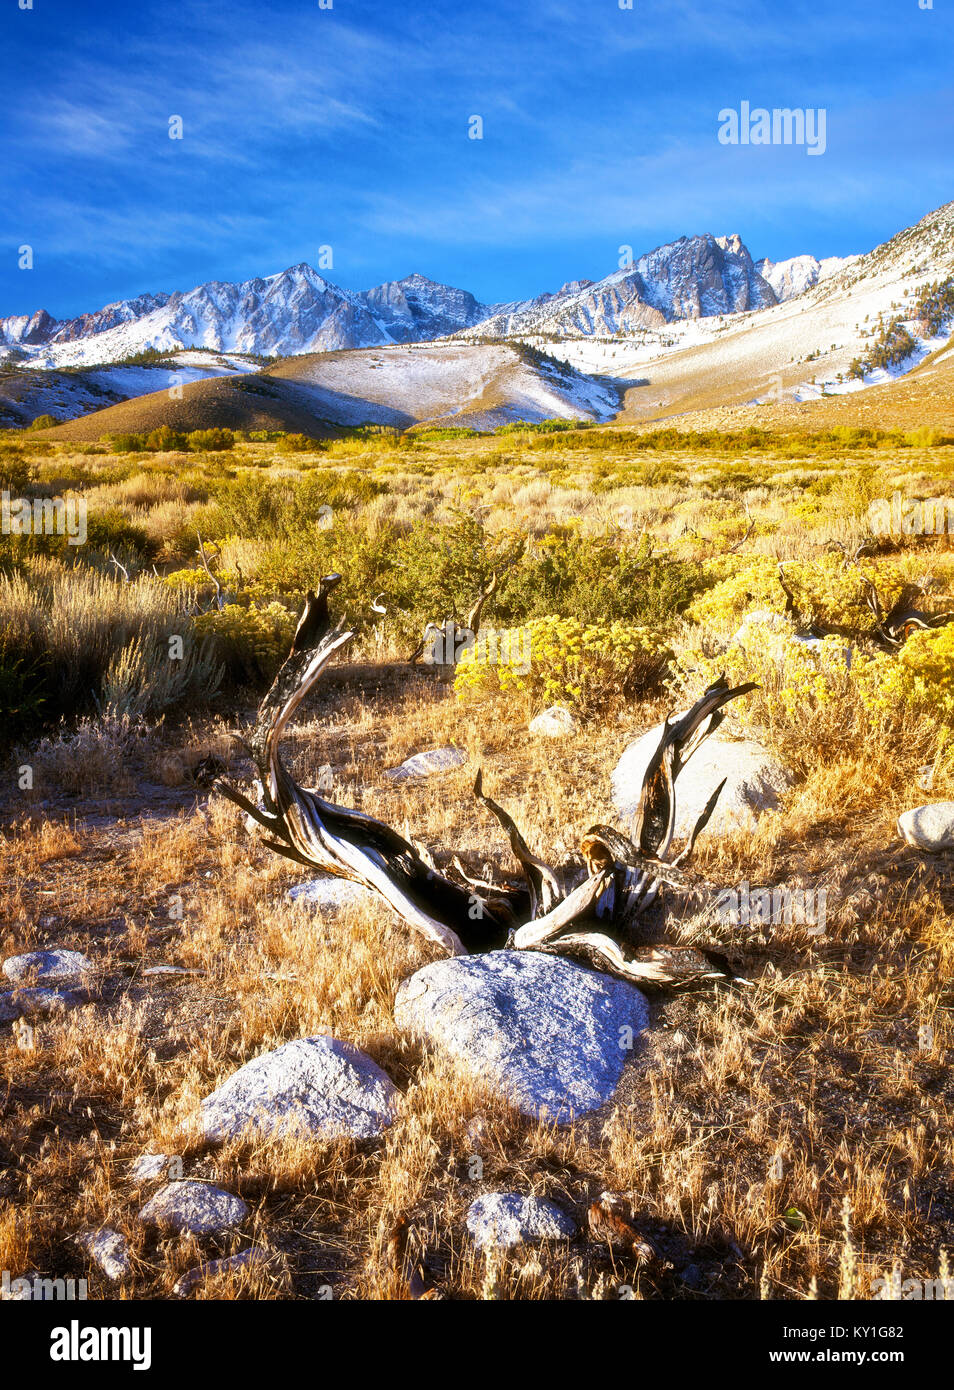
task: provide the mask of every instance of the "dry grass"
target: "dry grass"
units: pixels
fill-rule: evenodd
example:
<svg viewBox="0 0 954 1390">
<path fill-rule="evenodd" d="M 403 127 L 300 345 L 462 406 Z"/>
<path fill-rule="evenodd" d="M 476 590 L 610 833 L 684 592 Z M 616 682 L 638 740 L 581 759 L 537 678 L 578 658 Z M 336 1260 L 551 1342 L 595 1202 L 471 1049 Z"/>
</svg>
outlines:
<svg viewBox="0 0 954 1390">
<path fill-rule="evenodd" d="M 954 1239 L 950 1004 L 954 949 L 950 866 L 900 845 L 893 826 L 899 812 L 920 800 L 917 746 L 906 755 L 874 738 L 849 750 L 804 746 L 799 783 L 782 811 L 764 817 L 757 834 L 701 842 L 696 868 L 712 884 L 806 883 L 828 889 L 828 934 L 819 940 L 790 925 L 723 938 L 747 985 L 653 997 L 653 1026 L 607 1110 L 563 1129 L 530 1122 L 490 1095 L 478 1078 L 399 1031 L 392 1012 L 397 985 L 429 958 L 428 949 L 370 904 L 322 917 L 286 901 L 300 873 L 249 839 L 235 810 L 190 783 L 190 771 L 208 752 L 250 771 L 218 721 L 142 729 L 87 724 L 72 744 L 52 739 L 32 754 L 38 774 L 31 794 L 9 789 L 0 848 L 0 954 L 56 944 L 86 951 L 100 970 L 100 1002 L 0 1037 L 0 1269 L 89 1278 L 91 1298 L 115 1294 L 74 1243 L 77 1233 L 106 1223 L 129 1236 L 134 1270 L 119 1290 L 124 1298 L 169 1298 L 186 1269 L 255 1244 L 273 1257 L 261 1266 L 207 1280 L 195 1297 L 407 1299 L 410 1271 L 420 1265 L 424 1286 L 459 1299 L 685 1298 L 714 1299 L 869 1297 L 873 1278 L 897 1268 L 907 1277 L 935 1278 Z M 611 819 L 608 772 L 630 737 L 660 717 L 661 702 L 611 710 L 559 746 L 529 743 L 521 708 L 457 703 L 449 688 L 377 655 L 378 667 L 356 664 L 333 673 L 287 741 L 290 761 L 307 782 L 322 763 L 334 766 L 337 798 L 411 831 L 442 860 L 447 851 L 512 870 L 508 854 L 469 791 L 480 762 L 488 790 L 512 810 L 535 848 L 555 857 L 595 821 Z M 376 1142 L 197 1145 L 190 1128 L 199 1100 L 246 1060 L 285 1041 L 325 1030 L 356 1043 L 389 1072 L 404 1093 L 397 1122 Z M 501 441 L 463 441 L 388 454 L 393 499 L 409 513 L 450 505 L 465 481 L 501 527 L 527 516 L 607 525 L 622 504 L 665 545 L 741 512 L 740 494 L 704 495 L 699 483 L 630 484 L 591 497 L 577 453 L 498 453 L 494 470 L 476 461 Z M 180 1157 L 184 1176 L 218 1181 L 250 1203 L 249 1220 L 230 1237 L 202 1244 L 145 1233 L 135 1216 L 152 1186 L 133 1183 L 129 1164 L 144 1151 Z M 469 1202 L 489 1188 L 547 1195 L 574 1217 L 579 1233 L 571 1242 L 489 1257 L 475 1254 L 463 1224 Z M 658 1257 L 643 1263 L 588 1236 L 587 1207 L 605 1191 L 624 1193 Z M 807 550 L 821 536 L 790 525 L 786 505 L 801 493 L 796 482 L 758 489 L 747 501 L 779 549 Z M 381 774 L 415 750 L 455 742 L 470 762 L 434 783 L 394 788 Z M 123 485 L 130 507 L 180 506 L 183 493 Z M 945 453 L 924 451 L 917 469 L 937 478 Z M 579 469 L 575 485 L 546 476 L 554 465 Z M 881 459 L 887 483 L 909 460 Z M 954 796 L 942 770 L 931 797 Z M 146 976 L 157 963 L 193 973 Z M 243 539 L 235 549 L 250 564 L 255 543 Z"/>
</svg>

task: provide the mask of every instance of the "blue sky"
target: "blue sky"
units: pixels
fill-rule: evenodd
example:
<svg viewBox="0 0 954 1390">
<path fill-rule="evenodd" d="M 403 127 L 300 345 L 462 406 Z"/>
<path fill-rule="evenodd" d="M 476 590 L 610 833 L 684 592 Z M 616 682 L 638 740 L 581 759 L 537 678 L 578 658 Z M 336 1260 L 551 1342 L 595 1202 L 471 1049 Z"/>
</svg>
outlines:
<svg viewBox="0 0 954 1390">
<path fill-rule="evenodd" d="M 529 296 L 579 277 L 599 278 L 615 269 L 621 244 L 639 253 L 688 232 L 740 233 L 754 255 L 837 254 L 865 250 L 954 196 L 954 4 L 921 9 L 917 0 L 787 0 L 634 0 L 630 11 L 614 0 L 430 0 L 334 0 L 330 11 L 314 0 L 221 3 L 35 0 L 31 11 L 7 0 L 0 18 L 0 73 L 3 79 L 0 226 L 0 315 L 46 308 L 59 318 L 142 292 L 269 274 L 333 248 L 332 281 L 355 290 L 416 271 L 470 290 L 486 302 Z M 717 139 L 720 109 L 753 105 L 827 109 L 827 151 L 815 158 L 799 147 L 723 146 Z M 17 248 L 33 246 L 34 269 L 17 269 Z M 473 115 L 483 118 L 484 139 L 467 139 Z M 168 139 L 172 115 L 183 118 L 183 140 Z"/>
</svg>

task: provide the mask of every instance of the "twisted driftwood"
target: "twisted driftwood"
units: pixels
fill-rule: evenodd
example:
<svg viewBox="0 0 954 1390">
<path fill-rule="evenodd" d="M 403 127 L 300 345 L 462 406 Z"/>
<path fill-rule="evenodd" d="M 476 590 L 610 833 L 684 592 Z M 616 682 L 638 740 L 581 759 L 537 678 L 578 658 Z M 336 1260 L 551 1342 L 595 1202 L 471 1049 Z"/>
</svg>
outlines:
<svg viewBox="0 0 954 1390">
<path fill-rule="evenodd" d="M 682 717 L 665 723 L 660 743 L 646 771 L 632 839 L 610 826 L 596 825 L 583 837 L 579 853 L 553 868 L 532 853 L 512 817 L 484 792 L 479 772 L 474 793 L 505 830 L 524 881 L 497 886 L 470 879 L 458 862 L 462 884 L 439 872 L 430 857 L 387 825 L 353 809 L 337 805 L 295 783 L 282 762 L 279 745 L 290 720 L 316 684 L 327 663 L 354 635 L 342 622 L 332 625 L 327 597 L 341 576 L 328 574 L 308 596 L 289 655 L 261 703 L 249 746 L 262 786 L 261 807 L 223 780 L 215 786 L 264 829 L 268 847 L 314 870 L 359 883 L 380 895 L 406 924 L 453 955 L 487 951 L 505 946 L 581 955 L 599 967 L 633 979 L 666 983 L 687 975 L 714 973 L 696 951 L 687 965 L 676 947 L 660 950 L 640 945 L 633 926 L 665 886 L 686 887 L 680 867 L 711 815 L 724 783 L 715 790 L 680 855 L 670 856 L 675 820 L 675 783 L 682 768 L 706 737 L 721 724 L 727 703 L 755 687 L 751 682 L 732 689 L 720 677 Z"/>
<path fill-rule="evenodd" d="M 488 583 L 481 589 L 462 622 L 455 617 L 446 619 L 442 625 L 432 621 L 426 624 L 420 642 L 408 658 L 408 664 L 414 667 L 429 648 L 433 651 L 436 643 L 439 650 L 441 643 L 445 648 L 442 660 L 435 661 L 431 657 L 428 663 L 443 666 L 454 666 L 458 649 L 469 640 L 473 640 L 478 633 L 483 609 L 486 603 L 495 593 L 498 587 L 499 575 L 495 572 Z M 446 650 L 450 646 L 450 659 Z"/>
<path fill-rule="evenodd" d="M 874 645 L 888 651 L 898 651 L 913 631 L 937 629 L 954 622 L 954 611 L 932 614 L 913 605 L 927 592 L 928 581 L 904 584 L 894 604 L 887 608 L 879 593 L 875 581 L 863 573 L 858 562 L 867 547 L 861 544 L 850 557 L 838 541 L 829 543 L 845 555 L 845 568 L 850 566 L 858 571 L 864 599 L 875 620 L 873 627 L 866 631 L 858 631 L 852 634 L 855 640 L 868 640 Z M 807 618 L 800 610 L 794 593 L 786 581 L 784 567 L 780 562 L 778 566 L 778 578 L 786 599 L 785 612 L 805 635 L 817 637 L 828 635 L 825 628 Z"/>
</svg>

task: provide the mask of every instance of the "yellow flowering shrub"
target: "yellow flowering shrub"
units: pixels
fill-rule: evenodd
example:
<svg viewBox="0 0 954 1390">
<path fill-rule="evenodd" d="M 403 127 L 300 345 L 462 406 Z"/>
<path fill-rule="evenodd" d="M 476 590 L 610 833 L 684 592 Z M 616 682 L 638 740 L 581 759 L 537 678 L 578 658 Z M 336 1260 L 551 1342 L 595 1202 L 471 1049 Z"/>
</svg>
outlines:
<svg viewBox="0 0 954 1390">
<path fill-rule="evenodd" d="M 865 705 L 873 712 L 890 713 L 902 706 L 933 715 L 944 728 L 954 729 L 954 624 L 937 629 L 913 632 L 898 652 L 879 653 L 863 663 L 858 672 L 858 682 Z"/>
<path fill-rule="evenodd" d="M 734 686 L 753 679 L 760 687 L 745 700 L 733 704 L 732 713 L 745 728 L 783 729 L 789 726 L 805 727 L 813 717 L 855 698 L 850 681 L 859 656 L 847 648 L 843 639 L 830 636 L 810 644 L 798 640 L 790 628 L 770 621 L 749 620 L 725 651 L 712 657 L 699 648 L 688 648 L 681 653 L 677 665 L 677 681 L 693 698 L 721 674 Z"/>
<path fill-rule="evenodd" d="M 830 553 L 811 560 L 786 562 L 784 568 L 785 582 L 793 594 L 799 613 L 803 618 L 824 626 L 853 630 L 870 626 L 872 620 L 864 598 L 862 579 L 857 569 L 845 565 L 842 554 Z M 722 631 L 737 625 L 746 612 L 755 607 L 785 613 L 786 598 L 779 579 L 777 562 L 769 556 L 741 558 L 732 568 L 732 572 L 694 600 L 687 612 L 691 619 Z M 889 605 L 900 590 L 900 582 L 879 582 L 878 586 Z"/>
<path fill-rule="evenodd" d="M 196 567 L 176 570 L 170 572 L 163 577 L 163 583 L 177 591 L 193 593 L 199 597 L 211 596 L 215 591 L 215 587 L 204 569 Z"/>
<path fill-rule="evenodd" d="M 289 651 L 298 619 L 281 604 L 274 601 L 266 605 L 245 607 L 235 604 L 227 604 L 220 610 L 214 609 L 193 619 L 193 625 L 200 634 L 214 635 L 227 648 L 231 648 L 245 664 L 251 660 L 257 664 L 264 675 L 270 678 Z"/>
<path fill-rule="evenodd" d="M 782 613 L 786 602 L 778 581 L 777 562 L 770 557 L 758 556 L 744 559 L 727 559 L 709 569 L 709 575 L 715 582 L 691 602 L 686 615 L 693 621 L 720 629 L 736 625 L 745 613 L 753 607 L 766 608 Z"/>
<path fill-rule="evenodd" d="M 578 619 L 549 616 L 530 620 L 522 627 L 489 635 L 483 631 L 475 647 L 464 651 L 456 668 L 455 689 L 459 695 L 503 693 L 527 695 L 532 705 L 542 708 L 558 702 L 585 714 L 615 697 L 651 687 L 659 678 L 673 653 L 648 628 L 621 621 L 605 624 L 585 624 Z"/>
<path fill-rule="evenodd" d="M 931 743 L 951 747 L 954 730 L 954 626 L 913 633 L 896 653 L 850 646 L 841 637 L 831 636 L 810 643 L 797 640 L 789 625 L 784 629 L 768 615 L 764 621 L 755 617 L 744 623 L 737 638 L 718 654 L 700 645 L 682 650 L 674 666 L 673 691 L 683 703 L 699 695 L 706 685 L 723 673 L 733 686 L 752 679 L 761 687 L 732 706 L 732 715 L 744 729 L 774 742 L 784 753 L 815 763 L 821 750 L 862 750 L 871 736 L 912 736 L 926 757 Z"/>
</svg>

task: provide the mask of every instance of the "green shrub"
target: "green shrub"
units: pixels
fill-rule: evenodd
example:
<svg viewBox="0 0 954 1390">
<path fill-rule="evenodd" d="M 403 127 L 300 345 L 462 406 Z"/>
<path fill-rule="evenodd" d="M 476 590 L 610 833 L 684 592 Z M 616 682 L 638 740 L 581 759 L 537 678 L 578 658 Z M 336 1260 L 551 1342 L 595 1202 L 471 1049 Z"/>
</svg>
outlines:
<svg viewBox="0 0 954 1390">
<path fill-rule="evenodd" d="M 323 441 L 298 433 L 283 435 L 278 441 L 278 448 L 281 453 L 292 453 L 317 452 L 325 447 Z"/>
<path fill-rule="evenodd" d="M 73 559 L 72 565 L 48 556 L 30 556 L 18 572 L 0 575 L 0 624 L 6 651 L 31 664 L 43 683 L 41 713 L 45 722 L 75 716 L 103 706 L 125 679 L 130 690 L 136 667 L 144 681 L 149 673 L 149 653 L 174 651 L 182 643 L 184 664 L 162 677 L 179 681 L 178 696 L 183 703 L 208 697 L 208 667 L 192 651 L 197 644 L 191 621 L 179 597 L 148 574 L 127 583 Z M 138 642 L 139 657 L 130 646 Z"/>
<path fill-rule="evenodd" d="M 205 641 L 183 643 L 183 652 L 173 656 L 169 643 L 151 634 L 141 634 L 113 654 L 103 678 L 102 691 L 104 710 L 107 717 L 145 718 L 158 716 L 183 703 L 206 703 L 213 698 L 221 685 L 225 670 L 224 665 L 216 656 L 213 643 Z"/>
<path fill-rule="evenodd" d="M 256 680 L 270 680 L 289 651 L 297 623 L 297 617 L 277 601 L 265 605 L 245 607 L 237 604 L 227 604 L 220 610 L 214 609 L 193 619 L 196 633 L 214 638 L 217 652 L 237 674 Z"/>
<path fill-rule="evenodd" d="M 103 442 L 107 443 L 113 453 L 134 453 L 143 452 L 146 447 L 146 437 L 143 433 L 123 432 L 103 437 Z"/>
<path fill-rule="evenodd" d="M 576 528 L 568 526 L 557 528 L 535 542 L 531 550 L 512 571 L 496 608 L 502 618 L 519 621 L 546 614 L 578 618 L 585 622 L 632 621 L 667 626 L 708 582 L 700 566 L 692 562 L 651 555 L 644 542 L 617 542 L 580 533 Z"/>
<path fill-rule="evenodd" d="M 115 554 L 121 559 L 125 556 L 132 556 L 141 561 L 151 557 L 153 548 L 145 529 L 129 521 L 119 508 L 113 507 L 89 512 L 87 518 L 87 543 L 89 547 L 106 555 Z"/>
<path fill-rule="evenodd" d="M 234 432 L 230 429 L 215 427 L 216 428 L 193 430 L 187 434 L 188 447 L 192 452 L 207 451 L 211 452 L 231 450 L 234 446 L 235 440 Z"/>
<path fill-rule="evenodd" d="M 24 650 L 10 628 L 0 632 L 0 744 L 12 742 L 33 732 L 40 725 L 47 700 L 46 663 L 42 657 Z"/>
<path fill-rule="evenodd" d="M 163 425 L 151 431 L 146 437 L 144 446 L 147 450 L 164 452 L 179 451 L 186 449 L 187 445 L 186 436 L 173 430 L 168 424 Z"/>
</svg>

